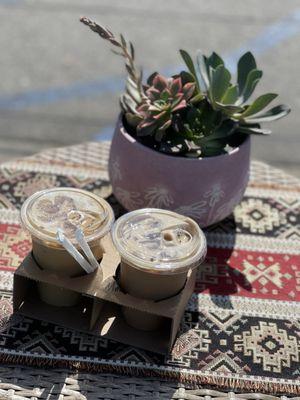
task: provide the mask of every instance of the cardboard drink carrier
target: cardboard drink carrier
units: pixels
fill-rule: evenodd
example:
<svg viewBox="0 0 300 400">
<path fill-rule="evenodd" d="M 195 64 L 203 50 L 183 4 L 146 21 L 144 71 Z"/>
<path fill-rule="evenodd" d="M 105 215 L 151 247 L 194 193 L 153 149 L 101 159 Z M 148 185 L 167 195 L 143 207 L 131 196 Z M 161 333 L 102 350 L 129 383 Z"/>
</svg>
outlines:
<svg viewBox="0 0 300 400">
<path fill-rule="evenodd" d="M 102 257 L 98 267 L 93 272 L 72 276 L 60 275 L 54 270 L 44 268 L 37 262 L 34 252 L 27 255 L 14 275 L 13 307 L 15 312 L 30 317 L 58 324 L 66 327 L 111 339 L 158 353 L 165 354 L 170 351 L 175 340 L 182 316 L 188 301 L 194 289 L 197 269 L 194 264 L 186 270 L 182 287 L 170 296 L 163 298 L 164 289 L 162 284 L 160 296 L 154 295 L 155 299 L 138 297 L 128 288 L 122 282 L 120 274 L 126 275 L 126 269 L 132 267 L 132 282 L 135 283 L 134 271 L 137 271 L 136 280 L 137 285 L 142 271 L 129 264 L 131 260 L 125 259 L 115 242 L 116 233 L 120 226 L 120 222 L 113 230 L 113 241 L 109 232 L 99 239 Z M 41 285 L 45 285 L 56 290 L 64 290 L 67 296 L 71 293 L 76 300 L 69 306 L 59 306 L 52 302 L 41 301 Z M 205 236 L 202 236 L 201 256 L 197 261 L 197 266 L 204 259 L 206 250 Z M 182 269 L 174 277 L 175 287 L 179 275 L 184 273 Z M 160 279 L 157 273 L 155 279 Z"/>
</svg>

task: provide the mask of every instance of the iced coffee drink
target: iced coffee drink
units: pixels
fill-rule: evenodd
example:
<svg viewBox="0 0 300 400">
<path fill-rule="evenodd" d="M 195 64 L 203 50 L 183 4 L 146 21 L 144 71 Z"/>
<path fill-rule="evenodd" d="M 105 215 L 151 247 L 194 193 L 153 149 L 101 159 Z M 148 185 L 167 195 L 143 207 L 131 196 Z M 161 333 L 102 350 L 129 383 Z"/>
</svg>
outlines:
<svg viewBox="0 0 300 400">
<path fill-rule="evenodd" d="M 112 229 L 112 239 L 121 256 L 120 285 L 124 291 L 136 297 L 154 300 L 166 299 L 179 293 L 185 284 L 188 271 L 198 266 L 203 260 L 206 254 L 206 238 L 196 222 L 189 218 L 170 211 L 157 209 L 140 209 L 126 214 L 117 220 Z"/>
<path fill-rule="evenodd" d="M 32 248 L 34 259 L 42 270 L 53 272 L 59 276 L 73 277 L 86 273 L 78 263 L 61 244 L 57 238 L 58 231 L 62 233 L 75 247 L 78 247 L 75 234 L 79 227 L 92 253 L 97 260 L 101 259 L 103 252 L 101 245 L 101 239 L 109 232 L 114 221 L 114 213 L 109 204 L 103 199 L 87 191 L 73 188 L 53 188 L 36 193 L 26 200 L 21 209 L 21 218 L 23 226 L 30 232 L 32 239 Z M 40 293 L 42 298 L 49 303 L 59 305 L 72 305 L 75 301 L 76 295 L 65 296 L 69 291 L 63 290 L 55 294 L 52 286 L 45 284 L 40 284 Z"/>
</svg>

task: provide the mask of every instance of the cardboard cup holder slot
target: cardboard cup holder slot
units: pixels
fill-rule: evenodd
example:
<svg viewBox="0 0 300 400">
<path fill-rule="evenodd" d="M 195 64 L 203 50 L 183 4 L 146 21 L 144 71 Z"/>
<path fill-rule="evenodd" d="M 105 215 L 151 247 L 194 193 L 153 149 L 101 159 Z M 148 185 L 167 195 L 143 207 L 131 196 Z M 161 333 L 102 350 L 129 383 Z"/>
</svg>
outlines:
<svg viewBox="0 0 300 400">
<path fill-rule="evenodd" d="M 41 266 L 37 261 L 33 253 L 34 252 L 30 252 L 30 254 L 36 265 L 39 269 L 45 273 L 48 273 L 48 271 Z M 71 279 L 80 278 L 84 276 L 88 275 L 82 268 L 82 272 L 78 274 L 67 277 Z M 100 265 L 102 261 L 102 258 L 98 260 L 97 260 Z M 95 275 L 96 273 L 96 271 L 93 271 L 90 275 Z M 60 279 L 61 278 L 58 274 L 58 278 Z M 53 273 L 54 275 L 54 272 Z"/>
<path fill-rule="evenodd" d="M 108 236 L 104 241 L 104 254 L 99 268 L 91 274 L 86 274 L 72 278 L 62 277 L 41 269 L 36 263 L 31 254 L 27 256 L 14 274 L 14 311 L 37 319 L 44 320 L 94 335 L 107 337 L 120 342 L 163 354 L 167 353 L 173 345 L 184 309 L 193 291 L 196 277 L 196 270 L 189 270 L 185 285 L 179 293 L 172 297 L 157 301 L 152 300 L 138 299 L 122 291 L 118 284 L 120 257 Z M 57 306 L 40 300 L 38 288 L 39 284 L 46 284 L 62 290 L 70 291 L 78 295 L 78 301 L 67 307 Z"/>
<path fill-rule="evenodd" d="M 122 306 L 111 302 L 105 302 L 101 311 L 101 315 L 97 322 L 97 324 L 94 328 L 94 332 L 97 332 L 101 336 L 115 340 L 120 342 L 163 354 L 167 353 L 170 346 L 170 335 L 173 322 L 171 318 L 162 317 L 162 323 L 154 330 L 143 330 L 145 331 L 138 330 L 127 323 L 124 317 L 124 311 Z M 147 313 L 143 313 L 144 318 L 151 315 Z M 132 309 L 130 310 L 134 311 L 136 310 Z"/>
<path fill-rule="evenodd" d="M 21 278 L 17 280 L 16 286 L 17 284 L 16 290 L 18 290 L 19 295 L 14 295 L 14 308 L 18 310 L 19 313 L 41 320 L 46 320 L 53 323 L 64 320 L 64 325 L 76 329 L 78 326 L 78 320 L 80 320 L 80 324 L 83 330 L 89 329 L 93 303 L 93 300 L 83 295 L 80 295 L 79 300 L 75 305 L 65 308 L 67 307 L 56 306 L 48 304 L 40 300 L 40 295 L 38 287 L 38 282 L 32 279 L 25 278 Z"/>
<path fill-rule="evenodd" d="M 130 295 L 124 288 L 123 290 L 120 280 L 120 272 L 121 268 L 120 264 L 119 264 L 116 269 L 115 274 L 113 277 L 115 281 L 116 284 L 121 292 L 131 297 L 137 298 L 141 300 L 143 300 L 145 299 L 134 296 Z M 168 300 L 179 295 L 184 289 L 186 285 L 187 281 L 188 278 L 187 278 L 184 283 L 181 289 L 180 289 L 174 294 L 170 296 L 157 300 L 147 300 L 147 301 L 155 303 L 158 303 L 163 301 Z"/>
<path fill-rule="evenodd" d="M 123 305 L 121 309 L 124 319 L 128 325 L 136 329 L 143 331 L 154 331 L 162 329 L 167 322 L 168 318 L 159 315 L 151 314 L 148 312 L 140 311 L 130 307 L 124 307 Z"/>
</svg>

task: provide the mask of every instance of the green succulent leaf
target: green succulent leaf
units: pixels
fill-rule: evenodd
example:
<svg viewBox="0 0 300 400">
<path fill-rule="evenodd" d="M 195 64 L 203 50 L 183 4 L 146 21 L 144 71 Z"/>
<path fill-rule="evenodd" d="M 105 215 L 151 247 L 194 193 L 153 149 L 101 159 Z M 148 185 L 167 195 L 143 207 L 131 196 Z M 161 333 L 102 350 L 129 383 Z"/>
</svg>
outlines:
<svg viewBox="0 0 300 400">
<path fill-rule="evenodd" d="M 159 105 L 159 101 L 156 101 L 150 105 L 148 105 L 146 104 L 139 108 L 139 110 L 142 109 L 149 111 L 155 111 L 153 112 L 160 111 L 161 111 L 162 108 L 160 104 Z"/>
<path fill-rule="evenodd" d="M 237 85 L 233 85 L 229 87 L 224 94 L 221 100 L 222 104 L 231 105 L 232 105 L 237 101 L 239 93 L 238 91 L 238 87 Z"/>
<path fill-rule="evenodd" d="M 153 81 L 153 85 L 157 90 L 162 91 L 168 87 L 168 82 L 167 78 L 161 75 L 162 74 L 158 74 L 154 77 Z"/>
<path fill-rule="evenodd" d="M 231 75 L 229 71 L 223 66 L 225 65 L 220 65 L 215 69 L 214 69 L 210 67 L 211 85 L 209 91 L 210 97 L 213 103 L 221 100 L 228 88 L 230 84 Z"/>
<path fill-rule="evenodd" d="M 241 102 L 243 103 L 247 101 L 249 99 L 257 85 L 263 74 L 261 70 L 254 69 L 248 74 L 245 86 L 243 91 L 241 95 Z"/>
<path fill-rule="evenodd" d="M 158 90 L 153 87 L 149 87 L 151 88 L 147 89 L 146 94 L 147 95 L 149 100 L 152 102 L 154 102 L 160 99 L 160 94 L 161 94 L 159 90 Z"/>
<path fill-rule="evenodd" d="M 154 72 L 148 77 L 147 82 L 147 84 L 151 86 L 153 85 L 153 81 L 154 79 L 158 74 L 158 72 Z"/>
<path fill-rule="evenodd" d="M 195 134 L 188 124 L 184 124 L 182 131 L 179 131 L 179 134 L 183 136 L 185 139 L 190 140 L 194 140 Z"/>
<path fill-rule="evenodd" d="M 268 93 L 260 96 L 256 99 L 254 101 L 241 115 L 242 120 L 243 119 L 252 115 L 256 114 L 262 110 L 278 96 L 277 94 L 272 93 Z"/>
<path fill-rule="evenodd" d="M 174 96 L 179 92 L 182 90 L 182 83 L 180 78 L 177 78 L 173 80 L 171 85 L 170 88 L 171 95 Z"/>
<path fill-rule="evenodd" d="M 195 83 L 190 82 L 190 83 L 185 84 L 182 89 L 182 93 L 184 94 L 184 98 L 187 100 L 189 100 L 191 98 L 195 91 Z"/>
<path fill-rule="evenodd" d="M 202 53 L 201 51 L 198 51 L 197 56 L 196 58 L 198 71 L 201 78 L 201 82 L 202 84 L 203 90 L 207 91 L 208 90 L 210 85 L 208 71 L 206 63 L 206 58 Z"/>
<path fill-rule="evenodd" d="M 157 131 L 161 133 L 164 133 L 166 129 L 168 129 L 171 125 L 171 120 L 167 120 L 164 124 L 159 127 Z"/>
<path fill-rule="evenodd" d="M 137 128 L 137 135 L 140 136 L 146 136 L 150 135 L 154 133 L 157 127 L 156 123 L 152 122 L 151 123 L 147 123 L 143 121 L 143 122 L 140 123 Z"/>
<path fill-rule="evenodd" d="M 137 105 L 135 101 L 133 100 L 131 96 L 129 96 L 126 92 L 122 97 L 123 104 L 125 107 L 126 111 L 128 111 L 132 113 L 136 113 L 136 105 Z"/>
<path fill-rule="evenodd" d="M 256 114 L 247 118 L 245 118 L 245 122 L 258 123 L 269 122 L 277 120 L 287 115 L 291 111 L 289 107 L 285 105 L 278 105 L 263 113 Z"/>
<path fill-rule="evenodd" d="M 120 35 L 121 43 L 123 47 L 123 48 L 127 48 L 127 44 L 125 39 L 123 35 L 121 33 Z"/>
<path fill-rule="evenodd" d="M 137 84 L 128 76 L 126 79 L 126 86 L 129 86 L 136 89 L 137 88 Z"/>
<path fill-rule="evenodd" d="M 199 91 L 201 91 L 197 77 L 196 70 L 193 61 L 191 57 L 185 50 L 181 49 L 179 51 L 181 56 L 193 77 Z"/>
<path fill-rule="evenodd" d="M 172 109 L 172 112 L 178 111 L 184 108 L 186 108 L 187 102 L 186 104 L 186 100 L 182 99 L 178 105 Z"/>
<path fill-rule="evenodd" d="M 234 121 L 230 120 L 226 120 L 218 127 L 215 130 L 211 135 L 207 136 L 200 141 L 203 143 L 209 143 L 218 139 L 219 140 L 221 139 L 226 141 L 228 137 L 232 134 L 236 127 L 236 123 Z"/>
<path fill-rule="evenodd" d="M 177 106 L 181 101 L 182 103 L 182 99 L 183 98 L 179 97 L 177 98 L 173 101 L 171 105 L 171 106 L 173 110 L 176 106 L 177 108 Z"/>
<path fill-rule="evenodd" d="M 142 118 L 143 117 L 139 117 L 138 115 L 127 112 L 125 115 L 126 120 L 130 126 L 135 127 L 141 122 Z"/>
<path fill-rule="evenodd" d="M 202 156 L 208 157 L 215 156 L 226 153 L 225 148 L 226 144 L 227 143 L 221 140 L 215 140 L 205 144 L 200 144 L 201 152 L 201 156 L 204 157 Z"/>
<path fill-rule="evenodd" d="M 190 103 L 193 104 L 195 104 L 201 101 L 202 99 L 203 101 L 204 95 L 201 93 L 199 93 L 197 94 L 190 99 Z"/>
<path fill-rule="evenodd" d="M 141 101 L 141 97 L 139 91 L 133 81 L 129 78 L 127 78 L 126 85 L 126 92 L 132 99 L 135 103 L 135 105 L 141 104 L 140 103 Z"/>
<path fill-rule="evenodd" d="M 206 65 L 208 70 L 210 65 L 213 69 L 215 69 L 220 65 L 224 65 L 224 61 L 223 60 L 217 53 L 213 52 L 206 60 Z"/>
<path fill-rule="evenodd" d="M 125 67 L 129 75 L 132 76 L 133 74 L 133 69 L 130 65 L 126 64 L 125 63 Z"/>
<path fill-rule="evenodd" d="M 229 104 L 227 105 L 219 102 L 215 102 L 215 104 L 216 108 L 223 111 L 226 115 L 231 116 L 235 118 L 235 115 L 233 114 L 242 113 L 245 109 L 245 108 L 240 106 Z"/>
<path fill-rule="evenodd" d="M 185 118 L 187 122 L 182 124 L 184 128 L 183 130 L 189 139 L 198 140 L 208 137 L 214 134 L 217 129 L 220 125 L 222 121 L 222 112 L 218 111 L 214 111 L 211 107 L 208 102 L 202 101 L 197 107 L 193 106 L 189 108 Z"/>
<path fill-rule="evenodd" d="M 251 71 L 256 69 L 256 62 L 254 57 L 252 53 L 251 52 L 247 52 L 239 59 L 238 64 L 238 76 L 237 80 L 239 89 L 239 93 L 242 94 L 244 91 L 248 76 Z"/>
<path fill-rule="evenodd" d="M 205 87 L 207 91 L 211 85 L 213 71 L 217 70 L 219 66 L 224 66 L 224 62 L 220 56 L 217 53 L 213 52 L 208 58 L 205 56 L 199 51 L 198 50 L 197 57 L 197 62 L 199 73 L 202 79 L 204 87 Z"/>
<path fill-rule="evenodd" d="M 161 92 L 160 96 L 161 100 L 163 100 L 165 102 L 169 99 L 170 95 L 170 93 L 166 90 L 165 90 Z"/>
<path fill-rule="evenodd" d="M 238 130 L 239 132 L 249 134 L 258 134 L 267 135 L 271 134 L 271 130 L 267 129 L 257 128 L 259 127 L 254 127 L 240 126 Z"/>
<path fill-rule="evenodd" d="M 187 83 L 192 83 L 190 82 L 194 83 L 193 82 L 195 83 L 195 79 L 194 74 L 193 76 L 190 72 L 186 71 L 181 71 L 179 75 L 181 78 L 182 84 L 185 85 Z"/>
<path fill-rule="evenodd" d="M 124 102 L 124 94 L 120 96 L 119 100 L 119 104 L 121 109 L 123 113 L 125 113 L 129 111 L 127 108 L 125 103 Z"/>
<path fill-rule="evenodd" d="M 133 42 L 129 42 L 130 50 L 131 57 L 134 61 L 135 56 L 135 52 L 134 47 L 132 43 Z"/>
</svg>

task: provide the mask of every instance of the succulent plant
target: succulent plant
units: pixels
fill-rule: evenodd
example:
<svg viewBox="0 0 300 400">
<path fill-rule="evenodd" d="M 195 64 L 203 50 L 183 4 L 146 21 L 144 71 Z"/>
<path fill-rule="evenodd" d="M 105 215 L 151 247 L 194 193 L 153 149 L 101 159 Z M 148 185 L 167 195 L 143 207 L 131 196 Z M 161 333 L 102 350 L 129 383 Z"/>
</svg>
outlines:
<svg viewBox="0 0 300 400">
<path fill-rule="evenodd" d="M 188 102 L 192 97 L 195 90 L 195 83 L 189 82 L 183 85 L 180 77 L 172 78 L 168 79 L 157 73 L 155 73 L 148 80 L 149 87 L 146 91 L 147 100 L 143 102 L 137 109 L 137 111 L 141 117 L 141 121 L 137 126 L 137 134 L 141 136 L 150 135 L 154 133 L 156 141 L 161 141 L 167 130 L 172 124 L 172 119 L 175 113 L 187 107 Z"/>
<path fill-rule="evenodd" d="M 197 67 L 195 67 L 191 58 L 186 51 L 181 50 L 180 53 L 188 68 L 195 78 L 198 84 L 207 95 L 207 97 L 213 109 L 222 111 L 224 115 L 234 120 L 240 121 L 241 128 L 244 133 L 270 133 L 270 131 L 262 129 L 257 125 L 261 122 L 268 122 L 281 118 L 289 113 L 289 108 L 284 105 L 277 106 L 264 113 L 262 111 L 279 95 L 272 93 L 267 93 L 262 95 L 257 98 L 250 104 L 246 104 L 254 91 L 263 74 L 257 67 L 255 59 L 251 52 L 247 52 L 239 59 L 237 69 L 237 83 L 233 84 L 231 81 L 231 75 L 222 58 L 214 52 L 208 57 L 199 52 L 197 56 Z"/>
<path fill-rule="evenodd" d="M 245 139 L 248 134 L 270 134 L 270 130 L 260 128 L 261 123 L 273 121 L 283 117 L 289 113 L 290 109 L 284 105 L 279 105 L 265 111 L 266 107 L 276 98 L 278 94 L 270 93 L 263 94 L 251 102 L 249 100 L 262 76 L 262 71 L 257 68 L 255 59 L 251 52 L 247 52 L 239 59 L 237 67 L 237 83 L 232 83 L 231 74 L 226 67 L 223 59 L 214 52 L 208 57 L 198 52 L 195 64 L 189 54 L 184 50 L 179 51 L 189 71 L 182 71 L 177 75 L 167 78 L 156 72 L 149 77 L 145 85 L 142 81 L 142 72 L 135 64 L 135 52 L 132 43 L 126 41 L 123 35 L 118 38 L 109 30 L 85 17 L 80 20 L 117 49 L 116 53 L 124 57 L 127 74 L 125 93 L 120 96 L 120 105 L 130 132 L 134 136 L 140 141 L 158 151 L 190 157 L 205 157 L 218 155 L 227 152 L 230 148 L 238 146 Z"/>
<path fill-rule="evenodd" d="M 189 107 L 185 116 L 178 116 L 176 123 L 174 127 L 178 134 L 184 137 L 184 138 L 189 144 L 186 154 L 188 157 L 211 156 L 226 153 L 225 148 L 237 125 L 235 121 L 228 119 L 223 119 L 222 112 L 214 110 L 212 108 L 208 101 L 205 100 L 196 106 Z"/>
</svg>

